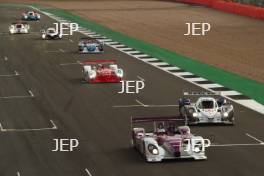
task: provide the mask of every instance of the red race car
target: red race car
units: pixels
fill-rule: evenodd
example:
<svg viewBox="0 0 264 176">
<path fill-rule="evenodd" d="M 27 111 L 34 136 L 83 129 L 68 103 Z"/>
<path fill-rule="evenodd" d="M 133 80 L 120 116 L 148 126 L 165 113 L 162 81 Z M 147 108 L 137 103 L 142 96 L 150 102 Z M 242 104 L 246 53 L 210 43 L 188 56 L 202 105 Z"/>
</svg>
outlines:
<svg viewBox="0 0 264 176">
<path fill-rule="evenodd" d="M 115 60 L 97 60 L 93 61 L 86 61 L 82 62 L 83 66 L 83 72 L 85 81 L 89 82 L 90 83 L 116 83 L 121 81 L 122 79 L 123 81 L 123 70 L 119 68 L 118 67 Z"/>
</svg>

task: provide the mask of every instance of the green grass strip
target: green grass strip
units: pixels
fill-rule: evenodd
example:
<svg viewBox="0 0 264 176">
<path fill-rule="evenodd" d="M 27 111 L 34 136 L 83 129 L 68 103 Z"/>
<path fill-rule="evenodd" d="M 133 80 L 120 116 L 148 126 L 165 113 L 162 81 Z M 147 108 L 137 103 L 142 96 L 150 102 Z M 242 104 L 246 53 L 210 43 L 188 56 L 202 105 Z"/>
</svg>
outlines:
<svg viewBox="0 0 264 176">
<path fill-rule="evenodd" d="M 192 73 L 200 76 L 207 79 L 225 86 L 231 89 L 238 91 L 243 94 L 250 97 L 263 104 L 264 104 L 264 84 L 241 76 L 210 65 L 201 62 L 178 54 L 163 48 L 161 48 L 155 45 L 144 42 L 135 38 L 129 37 L 124 34 L 117 32 L 106 27 L 91 21 L 89 21 L 64 10 L 52 8 L 41 8 L 41 10 L 45 11 L 64 18 L 67 20 L 78 23 L 79 25 L 103 35 L 128 46 L 136 49 L 140 51 L 162 60 Z"/>
</svg>

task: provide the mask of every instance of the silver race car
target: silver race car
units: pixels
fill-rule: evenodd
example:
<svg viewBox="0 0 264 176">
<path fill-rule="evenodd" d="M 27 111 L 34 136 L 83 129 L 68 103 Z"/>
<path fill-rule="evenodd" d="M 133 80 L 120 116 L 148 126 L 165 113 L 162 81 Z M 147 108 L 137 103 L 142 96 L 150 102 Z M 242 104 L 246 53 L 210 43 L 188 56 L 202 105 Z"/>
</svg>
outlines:
<svg viewBox="0 0 264 176">
<path fill-rule="evenodd" d="M 185 97 L 186 96 L 199 96 L 199 97 L 196 101 L 192 103 L 190 99 L 191 98 L 183 98 L 179 99 L 179 109 L 180 115 L 186 119 L 189 125 L 190 124 L 212 123 L 218 123 L 234 125 L 234 110 L 233 106 L 222 97 L 221 97 L 217 99 L 211 96 L 219 94 L 217 94 L 206 92 L 198 93 L 200 92 L 184 92 Z"/>
<path fill-rule="evenodd" d="M 46 29 L 41 30 L 41 35 L 42 39 L 61 39 L 62 37 L 62 35 L 57 31 L 55 30 L 57 29 L 51 27 Z"/>
<path fill-rule="evenodd" d="M 86 38 L 81 38 L 78 44 L 79 53 L 100 53 L 104 52 L 103 46 L 104 44 L 95 39 L 93 39 L 85 37 Z"/>
<path fill-rule="evenodd" d="M 205 148 L 210 146 L 210 141 L 205 139 L 202 137 L 191 134 L 189 126 L 176 126 L 180 121 L 184 123 L 185 119 L 180 119 L 177 117 L 136 117 L 138 118 L 133 117 L 131 118 L 132 142 L 132 146 L 136 149 L 143 155 L 147 162 L 159 162 L 166 159 L 179 159 L 190 158 L 196 160 L 203 160 L 207 159 L 205 152 Z"/>
<path fill-rule="evenodd" d="M 29 33 L 29 31 L 30 27 L 28 23 L 24 22 L 16 22 L 12 23 L 9 27 L 9 33 L 12 34 L 25 34 Z"/>
</svg>

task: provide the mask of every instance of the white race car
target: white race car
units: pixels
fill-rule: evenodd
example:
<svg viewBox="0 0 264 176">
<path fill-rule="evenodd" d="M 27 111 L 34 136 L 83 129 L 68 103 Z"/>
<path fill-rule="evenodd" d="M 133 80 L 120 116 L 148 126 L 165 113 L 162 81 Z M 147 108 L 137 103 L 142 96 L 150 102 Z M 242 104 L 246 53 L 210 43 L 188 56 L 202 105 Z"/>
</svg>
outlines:
<svg viewBox="0 0 264 176">
<path fill-rule="evenodd" d="M 55 28 L 50 27 L 50 28 L 45 29 L 47 30 L 43 29 L 45 30 L 41 30 L 41 35 L 42 39 L 61 39 L 62 37 L 62 36 L 58 31 L 57 32 Z"/>
<path fill-rule="evenodd" d="M 179 120 L 183 122 L 186 119 L 180 119 L 176 117 L 153 117 L 149 118 L 143 117 L 136 117 L 138 118 L 131 117 L 132 139 L 132 146 L 135 148 L 143 155 L 147 162 L 159 162 L 166 159 L 179 159 L 190 158 L 196 160 L 203 160 L 207 159 L 205 152 L 205 148 L 210 146 L 210 141 L 205 139 L 202 137 L 191 134 L 189 126 L 177 126 Z"/>
<path fill-rule="evenodd" d="M 181 98 L 179 101 L 179 111 L 181 116 L 187 119 L 189 125 L 190 124 L 211 123 L 218 123 L 234 125 L 234 110 L 233 106 L 222 97 L 218 99 L 216 99 L 210 95 L 215 95 L 217 94 L 206 92 L 201 92 L 203 93 L 195 92 L 184 92 L 184 95 L 192 95 L 201 96 L 193 103 L 190 102 L 192 101 L 188 98 Z"/>
<path fill-rule="evenodd" d="M 28 23 L 24 22 L 16 22 L 12 23 L 9 27 L 9 33 L 12 34 L 25 34 L 29 33 L 29 31 L 30 27 Z"/>
</svg>

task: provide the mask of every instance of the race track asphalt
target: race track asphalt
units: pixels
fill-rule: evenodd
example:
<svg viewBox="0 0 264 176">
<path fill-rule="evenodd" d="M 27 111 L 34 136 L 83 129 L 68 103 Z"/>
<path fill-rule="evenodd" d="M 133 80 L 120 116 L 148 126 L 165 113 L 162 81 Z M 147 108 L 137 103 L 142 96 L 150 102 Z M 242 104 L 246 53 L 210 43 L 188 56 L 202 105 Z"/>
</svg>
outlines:
<svg viewBox="0 0 264 176">
<path fill-rule="evenodd" d="M 245 134 L 248 134 L 264 142 L 264 135 L 263 131 L 264 117 L 260 114 L 239 105 L 235 104 L 236 126 L 192 126 L 191 130 L 195 133 L 210 139 L 216 145 L 228 144 L 232 146 L 220 146 L 210 147 L 207 151 L 208 160 L 204 161 L 176 160 L 167 161 L 160 163 L 146 163 L 139 153 L 130 148 L 130 116 L 159 116 L 178 115 L 178 107 L 113 107 L 124 105 L 135 105 L 137 100 L 145 104 L 160 105 L 176 105 L 178 98 L 182 97 L 183 90 L 202 91 L 202 89 L 151 66 L 106 46 L 103 54 L 82 55 L 77 53 L 77 42 L 82 35 L 77 33 L 62 40 L 50 41 L 41 41 L 39 33 L 42 27 L 51 25 L 54 21 L 43 15 L 40 22 L 30 22 L 32 34 L 18 35 L 8 35 L 8 27 L 10 23 L 19 19 L 21 13 L 26 9 L 11 7 L 0 7 L 0 17 L 1 21 L 0 30 L 0 121 L 1 125 L 0 140 L 0 176 L 7 176 L 19 175 L 24 176 L 82 176 L 89 175 L 84 169 L 88 169 L 92 176 L 176 176 L 259 176 L 263 175 L 264 161 L 264 145 L 247 145 L 260 143 Z M 81 66 L 77 64 L 70 64 L 87 59 L 116 59 L 120 67 L 125 70 L 125 80 L 139 80 L 138 76 L 145 79 L 146 88 L 138 94 L 117 94 L 121 89 L 121 84 L 88 84 L 82 82 Z M 75 138 L 79 140 L 79 147 L 72 152 L 54 152 L 50 151 L 55 147 L 54 138 Z M 54 123 L 58 129 L 51 129 Z M 239 146 L 233 144 L 244 144 Z"/>
</svg>

